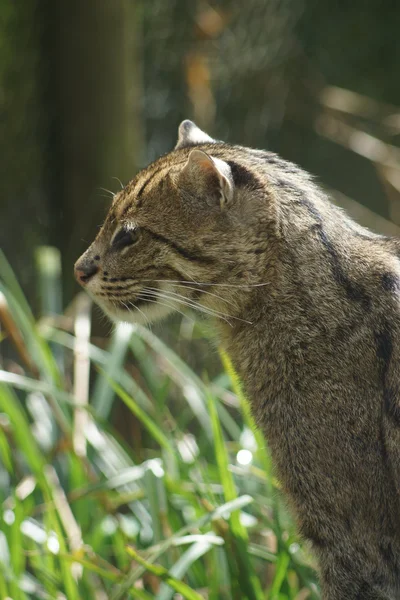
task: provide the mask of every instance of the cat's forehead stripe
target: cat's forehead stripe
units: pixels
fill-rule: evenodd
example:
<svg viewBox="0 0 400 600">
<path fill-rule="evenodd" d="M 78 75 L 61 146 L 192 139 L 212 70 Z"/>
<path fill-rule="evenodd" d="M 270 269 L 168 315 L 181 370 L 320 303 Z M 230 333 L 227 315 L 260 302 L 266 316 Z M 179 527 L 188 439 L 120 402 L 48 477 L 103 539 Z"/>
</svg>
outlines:
<svg viewBox="0 0 400 600">
<path fill-rule="evenodd" d="M 144 191 L 147 189 L 150 184 L 154 184 L 155 188 L 168 172 L 177 167 L 184 165 L 187 161 L 187 156 L 183 160 L 179 160 L 169 161 L 166 160 L 161 163 L 157 162 L 154 166 L 155 168 L 149 173 L 147 177 L 144 177 L 138 181 L 133 191 L 133 198 L 137 199 L 137 206 L 140 205 L 140 201 L 143 196 Z"/>
<path fill-rule="evenodd" d="M 136 207 L 138 208 L 142 205 L 143 201 L 143 195 L 145 190 L 149 191 L 149 188 L 152 189 L 157 187 L 162 179 L 167 175 L 171 168 L 171 164 L 162 164 L 150 174 L 150 175 L 145 181 L 141 182 L 141 184 L 133 194 L 134 199 Z"/>
<path fill-rule="evenodd" d="M 167 166 L 165 161 L 158 161 L 155 163 L 148 166 L 144 171 L 140 172 L 137 181 L 132 182 L 132 184 L 128 186 L 127 192 L 116 206 L 116 216 L 119 220 L 124 217 L 132 206 L 135 205 L 138 209 L 143 201 L 141 199 L 144 191 L 153 179 L 155 175 L 163 170 Z"/>
<path fill-rule="evenodd" d="M 134 186 L 129 192 L 115 208 L 119 211 L 116 217 L 120 219 L 124 217 L 133 205 L 138 209 L 143 203 L 144 197 L 144 192 L 157 187 L 169 172 L 175 168 L 184 165 L 187 161 L 186 156 L 185 159 L 180 161 L 170 162 L 163 161 L 161 165 L 158 161 L 150 171 L 146 169 Z"/>
</svg>

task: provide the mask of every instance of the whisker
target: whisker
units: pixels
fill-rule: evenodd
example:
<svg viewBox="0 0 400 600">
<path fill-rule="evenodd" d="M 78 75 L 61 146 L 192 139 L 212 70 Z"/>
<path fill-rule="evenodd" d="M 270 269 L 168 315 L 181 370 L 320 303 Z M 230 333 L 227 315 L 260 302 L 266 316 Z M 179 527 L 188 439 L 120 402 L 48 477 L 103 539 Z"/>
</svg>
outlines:
<svg viewBox="0 0 400 600">
<path fill-rule="evenodd" d="M 206 311 L 211 314 L 212 313 L 233 318 L 221 312 L 211 308 L 203 306 L 195 300 L 186 297 L 181 294 L 167 290 L 159 289 L 161 288 L 155 288 L 147 287 L 144 289 L 152 291 L 160 295 L 160 296 L 167 297 L 167 293 L 171 299 L 175 299 L 179 300 L 183 303 L 203 311 L 204 312 Z M 173 298 L 170 297 L 173 296 Z"/>
<path fill-rule="evenodd" d="M 187 276 L 187 278 L 195 283 L 196 283 L 194 278 L 190 275 L 191 274 L 187 272 L 186 269 L 185 269 L 181 266 L 180 265 L 180 269 L 183 273 L 183 274 Z"/>
<path fill-rule="evenodd" d="M 139 284 L 143 282 L 167 283 L 176 284 L 191 284 L 201 286 L 216 286 L 220 287 L 243 288 L 248 288 L 263 287 L 271 284 L 267 282 L 252 284 L 227 284 L 211 282 L 202 282 L 182 280 L 160 279 L 133 279 L 129 288 L 127 285 L 126 289 L 131 289 L 135 284 Z M 108 282 L 108 286 L 109 284 L 112 282 Z M 187 287 L 186 285 L 183 287 Z"/>
<path fill-rule="evenodd" d="M 168 282 L 177 287 L 180 287 L 184 289 L 187 289 L 195 291 L 199 291 L 199 290 L 204 294 L 212 296 L 220 300 L 233 306 L 234 307 L 236 307 L 235 303 L 226 299 L 219 295 L 202 289 L 193 287 L 186 285 L 169 282 Z"/>
<path fill-rule="evenodd" d="M 110 190 L 107 189 L 102 187 L 97 188 L 99 189 L 110 194 L 112 198 L 113 197 L 115 196 L 115 193 Z"/>
<path fill-rule="evenodd" d="M 123 305 L 129 311 L 127 312 L 132 312 L 127 305 L 120 297 L 117 297 L 111 294 L 110 293 L 109 297 L 113 302 L 117 309 L 119 303 Z M 136 306 L 133 302 L 129 301 L 130 304 L 133 305 L 135 309 L 141 313 L 150 326 L 150 322 L 148 318 L 143 311 Z"/>
<path fill-rule="evenodd" d="M 232 327 L 232 325 L 226 317 L 235 318 L 202 306 L 183 297 L 178 297 L 181 295 L 174 294 L 175 297 L 168 296 L 162 291 L 157 290 L 157 292 L 151 290 L 147 291 L 142 291 L 141 294 L 153 294 L 152 297 L 156 297 L 166 299 L 170 301 L 175 301 L 183 305 L 197 310 L 212 317 L 217 317 L 225 321 Z M 183 300 L 180 298 L 184 298 Z"/>
<path fill-rule="evenodd" d="M 142 310 L 137 307 L 132 301 L 128 301 L 128 304 L 122 301 L 120 297 L 117 297 L 111 294 L 109 296 L 116 308 L 118 308 L 118 303 L 123 304 L 127 311 L 131 313 L 132 312 L 128 305 L 132 305 L 136 310 L 137 310 L 144 316 L 149 326 L 151 326 L 151 322 Z M 194 319 L 193 319 L 181 311 L 172 304 L 168 304 L 164 302 L 160 302 L 157 300 L 152 300 L 146 297 L 146 302 L 157 304 L 164 306 L 177 312 L 183 316 L 183 317 L 188 318 L 194 322 Z M 153 294 L 152 298 L 156 297 Z"/>
<path fill-rule="evenodd" d="M 164 302 L 159 301 L 159 299 L 155 300 L 151 299 L 150 298 L 146 296 L 146 302 L 154 303 L 155 304 L 159 304 L 160 306 L 164 306 L 171 309 L 180 314 L 184 317 L 187 318 L 187 317 L 195 323 L 194 319 L 193 319 L 178 309 L 177 309 L 175 305 L 171 304 L 168 304 Z M 151 296 L 152 299 L 156 296 Z"/>
<path fill-rule="evenodd" d="M 229 284 L 215 283 L 211 283 L 192 281 L 179 280 L 159 279 L 141 279 L 142 282 L 147 281 L 159 282 L 164 283 L 177 283 L 186 284 L 188 283 L 198 285 L 226 287 L 241 288 L 247 288 L 260 287 L 270 285 L 270 282 L 259 283 L 255 284 Z"/>
<path fill-rule="evenodd" d="M 217 294 L 194 286 L 216 286 L 232 288 L 251 288 L 269 285 L 269 282 L 254 284 L 223 284 L 207 282 L 202 282 L 182 280 L 158 279 L 143 279 L 139 280 L 134 280 L 131 284 L 124 287 L 125 294 L 119 297 L 109 294 L 117 302 L 119 302 L 127 308 L 123 300 L 126 300 L 147 318 L 141 310 L 131 301 L 129 301 L 127 297 L 133 290 L 145 296 L 147 301 L 151 298 L 157 298 L 153 302 L 159 301 L 160 299 L 178 303 L 203 313 L 211 317 L 219 318 L 225 321 L 232 327 L 229 319 L 233 319 L 247 324 L 252 325 L 252 322 L 209 307 L 205 307 L 195 300 L 187 297 L 174 291 L 147 286 L 141 290 L 139 289 L 134 290 L 135 286 L 143 282 L 166 283 L 172 284 L 175 287 L 179 287 L 195 291 L 199 290 L 203 293 L 214 297 L 222 301 L 235 307 L 233 302 L 224 298 Z M 171 308 L 186 316 L 174 306 L 163 303 L 167 308 Z M 190 286 L 185 284 L 192 284 Z"/>
<path fill-rule="evenodd" d="M 206 310 L 211 314 L 218 316 L 225 317 L 243 322 L 252 325 L 252 322 L 249 321 L 236 316 L 225 313 L 209 307 L 205 307 L 199 303 L 195 300 L 189 299 L 189 301 L 193 303 L 193 305 L 200 309 L 201 310 Z M 183 296 L 174 292 L 169 292 L 169 293 L 180 296 L 181 297 L 185 299 L 185 296 Z M 200 290 L 205 293 L 207 293 L 203 290 Z M 236 306 L 232 303 L 229 303 L 234 306 Z M 191 289 L 195 289 L 197 288 L 193 288 Z"/>
<path fill-rule="evenodd" d="M 150 325 L 150 322 L 148 318 L 143 311 L 136 306 L 133 302 L 129 301 L 129 304 L 133 306 L 137 311 L 141 313 L 147 322 L 148 325 Z M 128 306 L 123 302 L 122 303 L 126 308 L 129 312 L 131 312 Z"/>
<path fill-rule="evenodd" d="M 115 176 L 111 177 L 114 179 L 120 184 L 122 190 L 124 187 L 124 186 L 119 178 Z"/>
<path fill-rule="evenodd" d="M 173 303 L 175 302 L 179 302 L 184 305 L 190 306 L 194 306 L 187 301 L 181 301 L 179 298 L 168 296 L 159 290 L 148 288 L 144 288 L 140 293 L 140 295 L 145 297 L 147 301 L 148 296 L 149 297 L 154 298 L 161 298 L 169 301 Z"/>
<path fill-rule="evenodd" d="M 178 302 L 191 308 L 197 308 L 203 312 L 212 316 L 220 316 L 216 311 L 212 311 L 212 309 L 207 309 L 183 297 L 184 301 L 180 300 L 179 295 L 171 292 L 171 296 L 163 295 L 158 292 L 162 291 L 158 288 L 145 288 L 141 290 L 135 290 L 145 297 L 146 301 L 150 301 L 149 297 L 158 299 L 162 298 L 171 302 Z M 128 300 L 129 295 L 120 296 L 116 296 L 110 293 L 106 296 L 114 301 L 114 305 L 118 308 L 118 304 L 123 304 L 128 311 L 129 309 L 124 299 L 138 310 L 144 314 L 132 301 Z M 181 314 L 182 316 L 186 317 L 187 315 L 181 311 L 174 305 L 164 303 L 165 306 L 174 310 Z M 158 301 L 152 300 L 154 304 Z M 130 291 L 128 287 L 126 291 Z M 172 297 L 173 295 L 177 297 Z M 222 312 L 221 317 L 222 319 Z"/>
<path fill-rule="evenodd" d="M 241 321 L 250 325 L 252 325 L 251 321 L 247 321 L 238 317 L 233 316 L 235 315 L 229 315 L 213 308 L 208 308 L 210 307 L 203 306 L 191 298 L 187 298 L 181 294 L 177 294 L 176 292 L 171 292 L 167 290 L 159 290 L 156 288 L 151 288 L 149 287 L 145 289 L 153 290 L 157 292 L 161 292 L 164 294 L 169 294 L 177 297 L 178 298 L 183 298 L 184 302 L 189 302 L 192 306 L 204 312 L 206 311 L 210 314 L 212 314 L 216 316 L 225 317 L 229 319 L 234 319 L 237 321 Z"/>
</svg>

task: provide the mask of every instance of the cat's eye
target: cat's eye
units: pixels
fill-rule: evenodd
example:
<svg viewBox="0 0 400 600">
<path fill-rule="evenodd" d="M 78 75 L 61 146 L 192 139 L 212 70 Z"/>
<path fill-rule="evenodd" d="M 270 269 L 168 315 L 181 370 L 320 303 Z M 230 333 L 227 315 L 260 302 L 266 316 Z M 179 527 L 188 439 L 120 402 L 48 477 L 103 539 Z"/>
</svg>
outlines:
<svg viewBox="0 0 400 600">
<path fill-rule="evenodd" d="M 116 249 L 120 249 L 134 244 L 138 241 L 140 236 L 140 232 L 139 228 L 127 229 L 129 228 L 122 227 L 117 233 L 113 239 L 112 244 L 112 248 Z"/>
</svg>

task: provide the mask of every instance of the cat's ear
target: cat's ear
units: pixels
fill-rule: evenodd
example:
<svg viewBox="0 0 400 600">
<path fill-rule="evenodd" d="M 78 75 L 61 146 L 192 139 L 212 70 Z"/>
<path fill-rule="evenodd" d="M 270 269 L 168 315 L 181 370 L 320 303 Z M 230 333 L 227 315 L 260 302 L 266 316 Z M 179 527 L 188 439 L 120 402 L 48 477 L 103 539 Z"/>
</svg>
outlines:
<svg viewBox="0 0 400 600">
<path fill-rule="evenodd" d="M 190 153 L 188 159 L 179 176 L 179 182 L 183 189 L 186 189 L 191 195 L 203 197 L 211 205 L 219 203 L 222 209 L 228 206 L 232 200 L 234 193 L 234 184 L 231 169 L 228 163 L 218 158 L 213 157 L 198 149 L 193 149 Z"/>
<path fill-rule="evenodd" d="M 175 149 L 178 149 L 186 147 L 204 143 L 214 143 L 215 141 L 209 136 L 195 125 L 196 124 L 189 120 L 184 120 L 180 125 L 178 131 L 178 140 Z"/>
</svg>

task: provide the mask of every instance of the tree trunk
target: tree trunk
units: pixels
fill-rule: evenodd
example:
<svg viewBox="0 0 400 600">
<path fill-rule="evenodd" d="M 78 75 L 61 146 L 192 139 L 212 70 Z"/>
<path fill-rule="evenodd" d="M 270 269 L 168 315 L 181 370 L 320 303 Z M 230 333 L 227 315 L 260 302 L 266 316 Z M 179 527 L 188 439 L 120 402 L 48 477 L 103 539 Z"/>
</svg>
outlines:
<svg viewBox="0 0 400 600">
<path fill-rule="evenodd" d="M 55 244 L 62 248 L 67 298 L 72 294 L 72 264 L 92 239 L 111 201 L 111 196 L 100 187 L 116 192 L 120 187 L 119 178 L 124 184 L 133 177 L 140 161 L 140 155 L 143 144 L 139 102 L 141 95 L 141 79 L 138 36 L 140 12 L 130 0 L 114 0 L 108 3 L 96 0 L 62 0 L 53 7 L 54 20 L 53 39 L 56 51 L 53 65 L 58 111 L 54 129 L 58 134 L 58 176 L 54 180 L 54 197 L 56 233 Z"/>
</svg>

